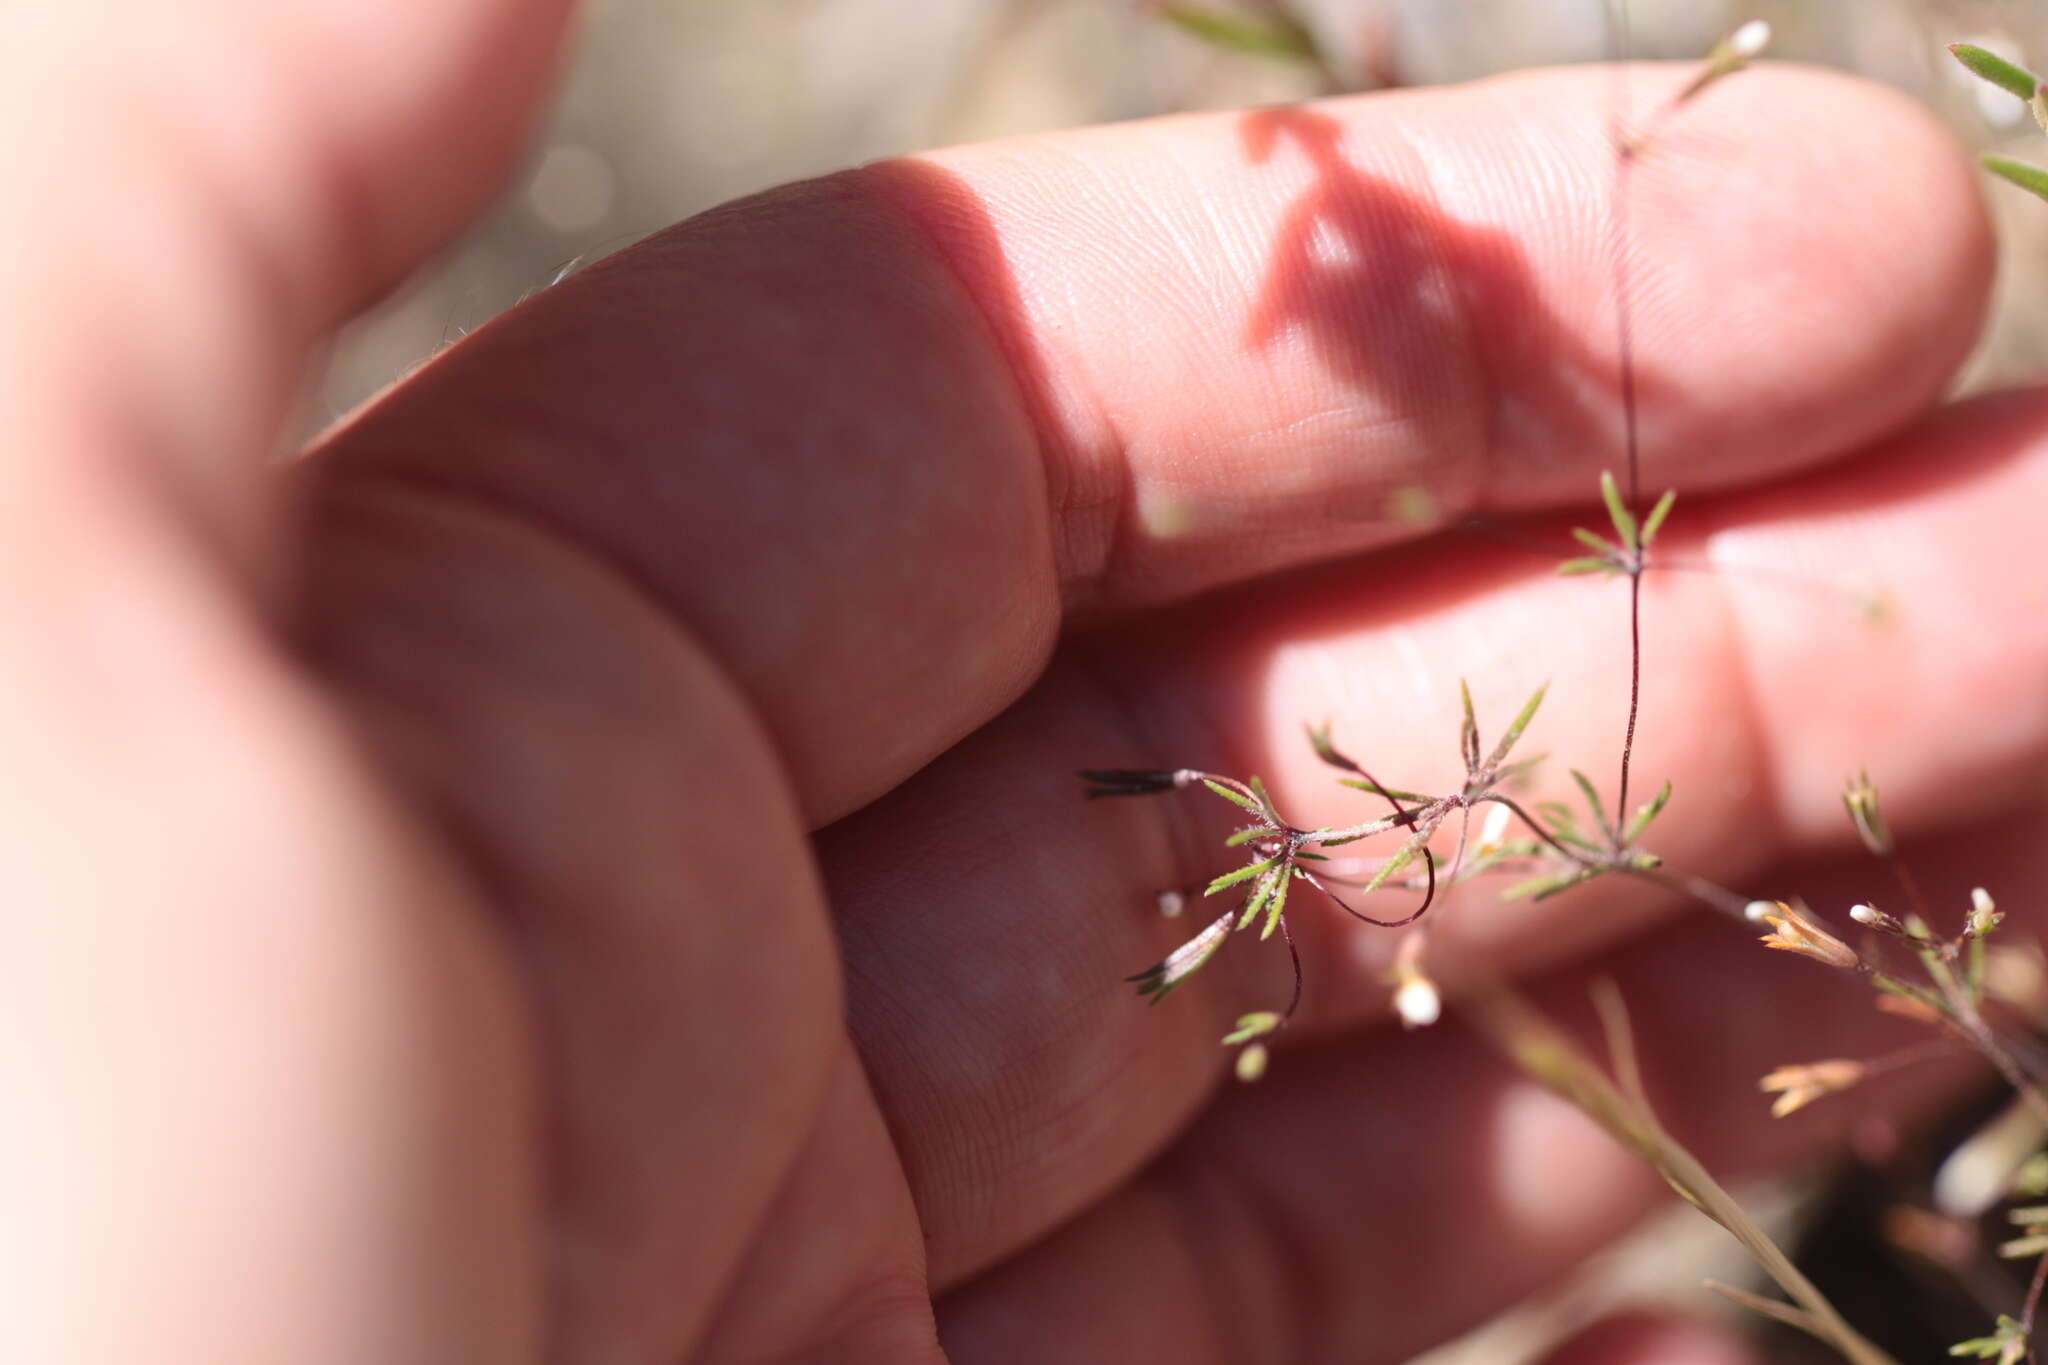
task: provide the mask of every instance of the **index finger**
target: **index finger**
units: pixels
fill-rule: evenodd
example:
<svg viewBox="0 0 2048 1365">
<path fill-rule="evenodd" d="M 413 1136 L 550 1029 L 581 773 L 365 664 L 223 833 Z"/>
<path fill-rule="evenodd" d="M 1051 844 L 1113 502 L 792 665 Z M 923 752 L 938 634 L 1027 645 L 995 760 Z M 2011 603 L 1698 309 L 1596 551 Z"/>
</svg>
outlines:
<svg viewBox="0 0 2048 1365">
<path fill-rule="evenodd" d="M 868 168 L 728 206 L 599 265 L 481 331 L 337 435 L 321 468 L 328 486 L 431 491 L 527 519 L 624 572 L 713 649 L 760 709 L 816 822 L 863 804 L 990 717 L 1036 677 L 1068 610 L 1156 600 L 1414 535 L 1461 513 L 1570 500 L 1620 457 L 1609 194 L 1612 72 L 1583 69 L 1244 116 L 1206 115 L 1004 143 Z M 1918 108 L 1876 87 L 1817 72 L 1750 72 L 1669 127 L 1636 174 L 1630 245 L 1647 478 L 1692 488 L 1766 478 L 1863 441 L 1934 399 L 1976 328 L 1990 256 L 1970 167 Z M 377 520 L 373 499 L 320 524 L 332 556 Z M 1650 67 L 1635 80 L 1645 108 L 1686 73 Z"/>
</svg>

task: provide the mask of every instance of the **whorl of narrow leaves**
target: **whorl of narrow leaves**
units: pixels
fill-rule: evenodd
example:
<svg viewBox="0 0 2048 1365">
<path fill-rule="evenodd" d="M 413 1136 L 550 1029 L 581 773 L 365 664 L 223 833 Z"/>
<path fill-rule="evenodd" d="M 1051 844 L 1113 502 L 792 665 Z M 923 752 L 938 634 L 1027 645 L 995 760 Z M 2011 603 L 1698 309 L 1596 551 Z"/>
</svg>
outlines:
<svg viewBox="0 0 2048 1365">
<path fill-rule="evenodd" d="M 1641 573 L 1646 554 L 1675 505 L 1676 490 L 1667 490 L 1639 523 L 1627 504 L 1611 471 L 1603 471 L 1600 480 L 1601 494 L 1614 536 L 1613 540 L 1584 527 L 1571 527 L 1571 535 L 1593 554 L 1563 561 L 1556 570 L 1565 577 L 1597 573 L 1610 576 Z"/>
<path fill-rule="evenodd" d="M 2026 1357 L 2029 1341 L 2029 1335 L 2019 1321 L 2002 1314 L 1997 1318 L 1995 1334 L 1958 1343 L 1948 1348 L 1951 1357 L 1970 1357 L 1996 1361 L 2001 1365 L 2016 1365 Z"/>
</svg>

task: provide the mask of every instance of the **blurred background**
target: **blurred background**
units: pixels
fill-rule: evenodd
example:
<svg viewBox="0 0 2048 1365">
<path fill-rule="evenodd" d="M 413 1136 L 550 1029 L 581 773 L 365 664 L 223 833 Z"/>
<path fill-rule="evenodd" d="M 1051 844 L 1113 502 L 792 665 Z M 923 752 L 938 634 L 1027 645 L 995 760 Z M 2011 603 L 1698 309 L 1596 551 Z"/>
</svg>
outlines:
<svg viewBox="0 0 2048 1365">
<path fill-rule="evenodd" d="M 1609 52 L 1608 0 L 1202 0 L 1207 9 L 1292 19 L 1313 35 L 1331 70 L 1226 51 L 1159 20 L 1145 0 L 585 0 L 566 84 L 513 192 L 452 254 L 344 336 L 309 406 L 308 425 L 321 428 L 465 332 L 565 273 L 676 220 L 740 194 L 869 159 L 946 144 L 1065 126 L 1302 98 L 1337 84 L 1346 90 L 1461 81 L 1527 65 L 1599 60 Z M 1941 47 L 1970 40 L 2009 57 L 2048 62 L 2048 0 L 1630 0 L 1630 49 L 1638 56 L 1696 58 L 1739 22 L 1762 17 L 1774 25 L 1771 56 L 1847 67 L 1903 88 L 1935 106 L 1969 142 L 2048 163 L 2048 146 L 2019 103 L 1967 78 Z M 1979 387 L 2048 372 L 2048 211 L 2016 190 L 1991 187 L 2007 248 L 1995 322 L 1965 382 Z"/>
<path fill-rule="evenodd" d="M 566 84 L 513 189 L 455 251 L 343 336 L 305 414 L 309 428 L 321 428 L 496 313 L 602 255 L 715 203 L 784 181 L 919 148 L 1065 126 L 1290 100 L 1324 92 L 1463 81 L 1526 65 L 1601 60 L 1612 50 L 1607 0 L 1202 0 L 1202 8 L 1299 24 L 1323 55 L 1320 66 L 1231 52 L 1162 21 L 1144 0 L 585 0 Z M 1631 0 L 1628 49 L 1639 57 L 1697 58 L 1740 22 L 1763 17 L 1776 32 L 1770 56 L 1840 66 L 1898 86 L 1934 107 L 1968 143 L 2048 164 L 2048 144 L 2019 103 L 1964 75 L 1942 48 L 1966 40 L 2039 68 L 2048 62 L 2048 0 Z M 1682 1208 L 1580 1273 L 1569 1287 L 1428 1358 L 1428 1365 L 1514 1365 L 1609 1304 L 1650 1301 L 1712 1311 L 1702 1277 L 1749 1282 L 1745 1260 L 1718 1229 Z M 2005 246 L 1994 320 L 1962 383 L 1972 389 L 2048 376 L 2048 205 L 1986 181 Z M 1812 1224 L 1815 1207 L 1847 1208 L 1851 1222 L 1891 1202 L 1809 1184 L 1745 1190 L 1745 1200 L 1772 1214 L 1780 1230 Z M 1868 1228 L 1850 1239 L 1867 1247 L 1887 1240 Z M 1781 1341 L 1784 1360 L 1814 1359 Z M 1819 1219 L 1821 1238 L 1841 1219 Z"/>
</svg>

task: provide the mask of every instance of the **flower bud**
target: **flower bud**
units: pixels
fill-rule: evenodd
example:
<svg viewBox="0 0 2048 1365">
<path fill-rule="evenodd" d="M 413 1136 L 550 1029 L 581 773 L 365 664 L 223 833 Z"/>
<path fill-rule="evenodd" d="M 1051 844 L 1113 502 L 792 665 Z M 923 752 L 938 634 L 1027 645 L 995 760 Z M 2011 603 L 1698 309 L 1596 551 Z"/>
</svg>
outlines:
<svg viewBox="0 0 2048 1365">
<path fill-rule="evenodd" d="M 1772 913 L 1762 917 L 1774 930 L 1760 940 L 1768 947 L 1798 953 L 1838 969 L 1851 970 L 1861 965 L 1861 960 L 1856 952 L 1804 913 L 1779 901 Z"/>
<path fill-rule="evenodd" d="M 1441 1000 L 1437 987 L 1427 978 L 1418 974 L 1403 981 L 1396 990 L 1393 1001 L 1395 1011 L 1406 1028 L 1426 1027 L 1437 1022 L 1441 1014 Z"/>
</svg>

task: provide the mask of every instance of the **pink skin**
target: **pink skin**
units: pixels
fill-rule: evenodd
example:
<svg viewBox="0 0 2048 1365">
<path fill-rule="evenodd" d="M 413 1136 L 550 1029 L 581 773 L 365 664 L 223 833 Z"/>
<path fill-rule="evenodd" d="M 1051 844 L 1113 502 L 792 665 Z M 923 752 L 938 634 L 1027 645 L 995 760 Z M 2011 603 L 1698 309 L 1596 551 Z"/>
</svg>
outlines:
<svg viewBox="0 0 2048 1365">
<path fill-rule="evenodd" d="M 1614 351 L 1604 292 L 1607 72 L 1558 72 L 1280 114 L 1193 117 L 963 149 L 779 190 L 686 224 L 534 298 L 372 406 L 280 485 L 262 458 L 315 345 L 475 213 L 537 113 L 563 0 L 269 4 L 44 6 L 0 47 L 5 259 L 30 263 L 0 318 L 0 399 L 10 417 L 0 602 L 10 1028 L 0 1031 L 0 1193 L 6 1359 L 833 1360 L 976 1361 L 1399 1359 L 1555 1277 L 1658 1199 L 1656 1185 L 1450 1025 L 1405 1038 L 1386 1024 L 1381 939 L 1304 906 L 1312 1011 L 1258 1091 L 1218 1090 L 1224 1021 L 1284 990 L 1284 958 L 1239 946 L 1158 1011 L 1115 984 L 1175 941 L 1148 896 L 1215 869 L 1199 801 L 1084 805 L 1074 768 L 1192 762 L 1266 774 L 1288 807 L 1342 814 L 1296 727 L 1317 718 L 1392 781 L 1437 779 L 1454 753 L 1454 679 L 1470 674 L 1490 725 L 1546 675 L 1554 697 L 1531 742 L 1566 756 L 1611 754 L 1618 720 L 1617 596 L 1482 539 L 1414 540 L 1389 498 L 1421 487 L 1447 515 L 1573 519 L 1613 449 Z M 1652 578 L 1643 782 L 1674 778 L 1670 855 L 1763 888 L 1842 846 L 1834 784 L 1867 764 L 1944 896 L 1985 880 L 2016 908 L 2039 897 L 2036 772 L 2048 743 L 2048 629 L 2031 512 L 2048 494 L 2048 395 L 1929 412 L 1979 322 L 1990 256 L 1969 162 L 1906 103 L 1838 76 L 1765 68 L 1702 99 L 1640 167 L 1635 220 L 1647 483 L 1684 490 L 1670 545 L 1724 571 Z M 1922 1104 L 1957 1074 L 1912 1076 L 1781 1125 L 1765 1122 L 1753 1079 L 1774 1064 L 1883 1045 L 1868 999 L 1706 920 L 1617 885 L 1529 908 L 1460 896 L 1436 927 L 1442 960 L 1528 974 L 1565 1011 L 1597 970 L 1631 990 L 1670 1121 L 1718 1161 L 1750 1168 L 1808 1157 L 1876 1107 Z M 1894 595 L 1890 629 L 1767 577 L 1786 570 Z M 1871 895 L 1864 864 L 1811 871 L 1822 905 Z M 1641 71 L 1643 102 L 1683 73 Z"/>
<path fill-rule="evenodd" d="M 1745 1346 L 1732 1332 L 1711 1324 L 1646 1313 L 1617 1316 L 1592 1325 L 1544 1358 L 1542 1365 L 1761 1365 L 1762 1356 Z"/>
</svg>

